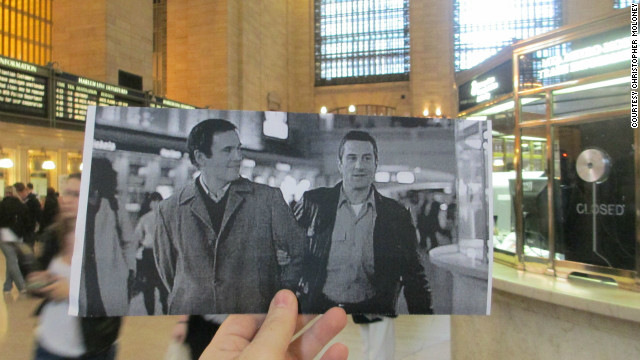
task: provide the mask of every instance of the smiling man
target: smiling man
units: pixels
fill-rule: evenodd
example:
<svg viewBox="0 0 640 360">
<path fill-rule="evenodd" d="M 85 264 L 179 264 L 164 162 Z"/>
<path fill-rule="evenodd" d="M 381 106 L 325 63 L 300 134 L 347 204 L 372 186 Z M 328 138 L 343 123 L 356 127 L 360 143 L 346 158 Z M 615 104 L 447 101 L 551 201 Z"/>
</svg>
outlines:
<svg viewBox="0 0 640 360">
<path fill-rule="evenodd" d="M 419 260 L 417 249 L 416 233 L 408 210 L 392 199 L 382 196 L 373 185 L 378 162 L 378 150 L 376 141 L 369 133 L 361 131 L 350 131 L 343 138 L 338 149 L 338 168 L 343 180 L 332 188 L 320 188 L 306 192 L 296 207 L 295 216 L 299 223 L 306 229 L 309 239 L 307 259 L 299 291 L 303 312 L 322 313 L 334 306 L 342 307 L 348 313 L 354 314 L 354 321 L 361 324 L 361 334 L 364 342 L 363 353 L 365 359 L 393 359 L 395 344 L 393 320 L 389 318 L 363 314 L 396 315 L 398 295 L 403 287 L 410 314 L 432 314 L 430 293 L 424 270 Z"/>
<path fill-rule="evenodd" d="M 159 274 L 169 292 L 169 314 L 267 313 L 270 301 L 278 290 L 285 288 L 294 289 L 301 275 L 302 258 L 304 250 L 304 236 L 279 190 L 241 178 L 239 172 L 243 156 L 237 129 L 231 122 L 219 119 L 208 119 L 199 123 L 191 130 L 187 142 L 190 160 L 200 171 L 201 175 L 159 205 L 154 253 Z"/>
<path fill-rule="evenodd" d="M 416 233 L 408 210 L 394 200 L 381 195 L 373 184 L 378 162 L 378 150 L 376 141 L 369 133 L 361 131 L 351 131 L 342 138 L 338 153 L 338 167 L 343 180 L 332 188 L 321 188 L 307 191 L 296 206 L 295 215 L 298 222 L 307 232 L 310 251 L 300 292 L 303 297 L 301 303 L 304 312 L 322 313 L 333 306 L 341 306 L 349 313 L 395 315 L 399 291 L 403 286 L 410 313 L 421 314 L 431 313 L 431 300 L 424 269 L 420 263 L 417 251 Z"/>
</svg>

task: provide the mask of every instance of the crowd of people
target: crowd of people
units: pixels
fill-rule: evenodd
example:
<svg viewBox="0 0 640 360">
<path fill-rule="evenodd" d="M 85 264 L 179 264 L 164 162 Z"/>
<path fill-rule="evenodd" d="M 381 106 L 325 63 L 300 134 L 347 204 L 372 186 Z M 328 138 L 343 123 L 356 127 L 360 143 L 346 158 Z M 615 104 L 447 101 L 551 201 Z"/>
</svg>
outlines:
<svg viewBox="0 0 640 360">
<path fill-rule="evenodd" d="M 80 183 L 79 175 L 69 176 L 59 202 L 53 188 L 42 205 L 22 182 L 7 188 L 0 206 L 1 246 L 7 260 L 6 292 L 15 284 L 18 290 L 46 298 L 39 312 L 36 359 L 114 359 L 121 316 L 129 315 L 132 297 L 141 296 L 146 314 L 182 314 L 172 334 L 175 341 L 189 343 L 193 360 L 214 352 L 217 334 L 226 333 L 235 321 L 238 327 L 270 319 L 223 315 L 241 313 L 275 313 L 282 311 L 295 319 L 298 313 L 326 314 L 315 326 L 333 336 L 347 313 L 354 314 L 354 321 L 361 325 L 366 358 L 393 358 L 394 349 L 393 317 L 397 315 L 399 294 L 402 290 L 410 314 L 432 314 L 430 288 L 421 259 L 420 247 L 427 250 L 442 242 L 436 233 L 445 233 L 447 212 L 432 195 L 407 194 L 408 207 L 379 193 L 373 184 L 378 161 L 377 141 L 365 131 L 349 131 L 340 142 L 337 161 L 342 180 L 333 187 L 308 190 L 292 210 L 277 189 L 252 182 L 239 176 L 242 153 L 237 128 L 228 121 L 210 118 L 194 126 L 187 141 L 190 159 L 201 174 L 165 200 L 158 192 L 146 193 L 135 227 L 117 196 L 117 174 L 108 158 L 92 158 L 85 226 L 83 263 L 79 297 L 80 315 L 92 317 L 71 317 L 65 313 L 69 305 L 69 278 Z M 16 255 L 7 243 L 19 241 L 33 248 L 38 237 L 38 270 L 23 277 Z M 246 336 L 249 342 L 268 336 L 247 327 Z M 303 351 L 299 340 L 278 351 Z M 341 356 L 344 349 L 338 345 L 333 351 Z"/>
</svg>

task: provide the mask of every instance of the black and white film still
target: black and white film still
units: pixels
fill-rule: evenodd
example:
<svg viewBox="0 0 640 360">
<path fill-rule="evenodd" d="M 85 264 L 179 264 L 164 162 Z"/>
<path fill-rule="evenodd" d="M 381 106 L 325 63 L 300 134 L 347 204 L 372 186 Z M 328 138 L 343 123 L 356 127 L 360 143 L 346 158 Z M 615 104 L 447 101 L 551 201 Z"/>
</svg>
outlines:
<svg viewBox="0 0 640 360">
<path fill-rule="evenodd" d="M 84 154 L 85 170 L 77 231 L 79 239 L 73 264 L 71 312 L 81 316 L 124 315 L 265 313 L 273 294 L 283 287 L 297 293 L 303 313 L 319 313 L 337 305 L 352 313 L 387 314 L 489 314 L 492 231 L 490 172 L 491 127 L 488 121 L 235 111 L 99 107 L 89 110 Z"/>
</svg>

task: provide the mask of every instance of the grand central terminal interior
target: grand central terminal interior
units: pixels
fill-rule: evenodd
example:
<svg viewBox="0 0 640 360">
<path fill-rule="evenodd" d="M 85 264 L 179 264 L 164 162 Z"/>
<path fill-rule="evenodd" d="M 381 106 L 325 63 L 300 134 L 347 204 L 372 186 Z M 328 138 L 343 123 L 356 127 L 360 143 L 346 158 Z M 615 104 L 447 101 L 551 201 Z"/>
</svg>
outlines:
<svg viewBox="0 0 640 360">
<path fill-rule="evenodd" d="M 0 188 L 28 182 L 43 206 L 49 191 L 60 192 L 69 174 L 83 172 L 86 120 L 91 105 L 108 107 L 100 114 L 112 124 L 100 128 L 91 146 L 93 154 L 110 160 L 117 175 L 117 196 L 129 222 L 137 224 L 152 192 L 166 198 L 197 174 L 184 146 L 190 127 L 215 113 L 238 125 L 243 155 L 241 177 L 279 189 L 292 210 L 306 190 L 337 184 L 341 178 L 337 165 L 340 140 L 349 130 L 365 130 L 377 140 L 379 151 L 374 187 L 409 210 L 416 228 L 417 250 L 431 287 L 433 315 L 401 315 L 393 319 L 395 334 L 389 339 L 396 359 L 640 359 L 640 161 L 637 117 L 637 43 L 638 15 L 637 0 L 412 0 L 140 1 L 3 0 L 0 6 Z M 0 303 L 0 359 L 31 359 L 35 354 L 38 317 L 33 314 L 41 301 L 7 285 Z M 163 359 L 180 316 L 127 316 L 119 333 L 117 359 Z M 361 328 L 350 316 L 347 326 L 334 340 L 348 346 L 350 359 L 365 359 Z M 149 315 L 141 293 L 131 299 L 132 315 Z M 436 230 L 423 245 L 420 219 L 430 217 Z M 0 255 L 0 279 L 9 277 L 9 266 Z M 167 117 L 155 118 L 145 108 L 163 109 Z M 161 296 L 153 292 L 152 308 L 160 308 Z M 474 251 L 466 246 L 473 239 L 480 242 Z M 451 255 L 460 261 L 449 264 L 443 257 Z M 478 290 L 477 284 L 488 283 L 490 289 Z M 489 296 L 489 304 L 474 300 Z"/>
</svg>

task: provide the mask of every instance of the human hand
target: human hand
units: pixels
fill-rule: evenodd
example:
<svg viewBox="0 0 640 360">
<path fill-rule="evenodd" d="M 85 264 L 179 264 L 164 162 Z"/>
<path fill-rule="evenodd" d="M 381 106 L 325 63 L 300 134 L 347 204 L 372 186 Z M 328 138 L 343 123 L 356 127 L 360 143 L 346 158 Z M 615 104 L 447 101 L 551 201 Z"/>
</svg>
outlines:
<svg viewBox="0 0 640 360">
<path fill-rule="evenodd" d="M 45 287 L 53 282 L 53 278 L 51 274 L 47 271 L 35 271 L 28 274 L 26 279 L 27 281 L 26 287 L 30 294 L 37 296 L 44 297 L 44 295 L 41 290 Z"/>
<path fill-rule="evenodd" d="M 65 278 L 57 276 L 51 276 L 50 278 L 52 282 L 48 285 L 34 291 L 35 292 L 45 297 L 54 301 L 66 301 L 69 296 L 69 282 Z"/>
<path fill-rule="evenodd" d="M 298 316 L 298 303 L 294 294 L 288 290 L 280 290 L 272 301 L 267 315 L 231 315 L 225 320 L 209 345 L 200 358 L 201 360 L 220 359 L 260 359 L 271 360 L 294 359 L 309 360 L 314 358 L 330 340 L 346 326 L 347 320 L 346 314 L 342 308 L 332 308 L 323 315 L 310 327 L 292 342 L 293 336 L 316 316 Z M 344 344 L 336 343 L 330 347 L 323 355 L 322 360 L 334 360 L 347 359 L 348 349 Z"/>
<path fill-rule="evenodd" d="M 174 341 L 178 343 L 182 343 L 185 341 L 188 329 L 188 317 L 187 315 L 184 315 L 180 316 L 178 321 L 174 327 L 171 336 Z"/>
</svg>

